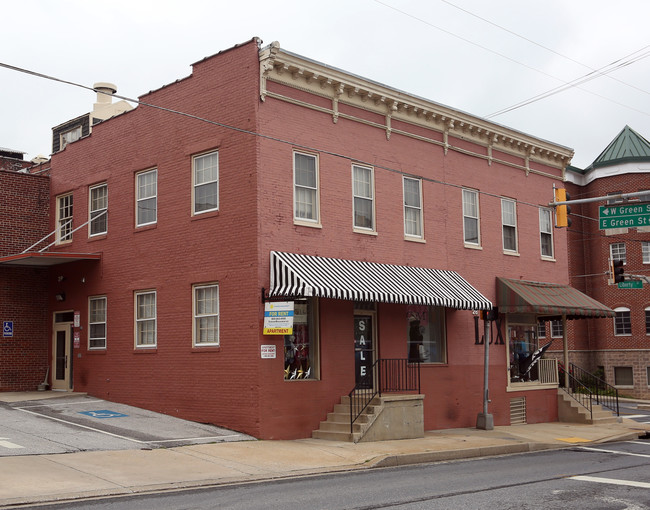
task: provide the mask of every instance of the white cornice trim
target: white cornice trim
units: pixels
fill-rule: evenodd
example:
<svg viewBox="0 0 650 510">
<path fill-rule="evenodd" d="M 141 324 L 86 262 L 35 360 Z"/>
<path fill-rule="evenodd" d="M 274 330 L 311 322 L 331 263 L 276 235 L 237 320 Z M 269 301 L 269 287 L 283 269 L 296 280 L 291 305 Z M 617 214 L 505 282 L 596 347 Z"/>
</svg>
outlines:
<svg viewBox="0 0 650 510">
<path fill-rule="evenodd" d="M 650 162 L 631 162 L 614 165 L 594 168 L 583 174 L 570 171 L 566 173 L 566 180 L 580 186 L 585 186 L 598 179 L 629 174 L 637 174 L 641 173 L 650 174 Z"/>
<path fill-rule="evenodd" d="M 524 158 L 526 172 L 530 171 L 529 162 L 534 161 L 564 171 L 574 154 L 572 149 L 525 134 L 486 120 L 404 92 L 282 50 L 279 43 L 275 42 L 260 51 L 260 96 L 262 101 L 271 95 L 267 89 L 267 81 L 271 81 L 327 98 L 332 102 L 330 109 L 319 108 L 331 115 L 335 124 L 341 116 L 339 103 L 345 104 L 381 115 L 385 120 L 380 127 L 385 130 L 388 140 L 393 131 L 392 121 L 396 120 L 434 130 L 442 134 L 445 153 L 450 147 L 449 137 L 467 140 L 487 148 L 487 156 L 481 155 L 491 163 L 493 149 Z"/>
</svg>

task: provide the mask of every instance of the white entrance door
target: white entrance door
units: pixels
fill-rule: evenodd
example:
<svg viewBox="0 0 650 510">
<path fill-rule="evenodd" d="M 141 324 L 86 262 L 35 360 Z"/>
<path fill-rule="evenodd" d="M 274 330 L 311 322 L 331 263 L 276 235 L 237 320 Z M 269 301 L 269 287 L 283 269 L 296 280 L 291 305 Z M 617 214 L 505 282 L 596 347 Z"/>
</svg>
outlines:
<svg viewBox="0 0 650 510">
<path fill-rule="evenodd" d="M 53 329 L 52 362 L 52 390 L 71 390 L 70 380 L 71 369 L 71 323 L 55 323 Z"/>
</svg>

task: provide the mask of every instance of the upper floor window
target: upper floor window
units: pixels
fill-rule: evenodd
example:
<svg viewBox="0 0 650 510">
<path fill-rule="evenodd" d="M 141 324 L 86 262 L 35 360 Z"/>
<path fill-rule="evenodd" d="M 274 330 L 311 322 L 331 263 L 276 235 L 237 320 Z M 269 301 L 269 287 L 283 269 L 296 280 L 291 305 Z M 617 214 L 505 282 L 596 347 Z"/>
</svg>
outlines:
<svg viewBox="0 0 650 510">
<path fill-rule="evenodd" d="M 646 335 L 650 335 L 650 307 L 646 307 L 648 308 L 645 308 L 645 319 L 646 331 Z"/>
<path fill-rule="evenodd" d="M 81 125 L 60 134 L 60 150 L 64 149 L 67 144 L 75 141 L 81 138 L 82 133 L 82 129 Z"/>
<path fill-rule="evenodd" d="M 539 209 L 540 232 L 541 254 L 542 257 L 553 258 L 553 230 L 552 213 L 550 209 Z"/>
<path fill-rule="evenodd" d="M 73 218 L 73 195 L 71 194 L 61 196 L 57 197 L 57 234 L 56 238 L 58 243 L 68 242 L 72 241 L 72 234 L 73 228 L 72 224 Z"/>
<path fill-rule="evenodd" d="M 610 256 L 611 260 L 616 261 L 621 260 L 625 265 L 626 261 L 626 248 L 625 243 L 611 243 L 610 246 Z"/>
<path fill-rule="evenodd" d="M 504 251 L 511 252 L 518 252 L 517 241 L 516 201 L 502 198 L 501 202 L 502 210 L 502 225 L 503 247 Z"/>
<path fill-rule="evenodd" d="M 630 309 L 625 307 L 619 307 L 614 309 L 615 313 L 614 324 L 614 332 L 616 336 L 631 336 L 631 324 Z"/>
<path fill-rule="evenodd" d="M 474 190 L 464 189 L 462 191 L 463 215 L 463 222 L 464 244 L 480 245 L 479 196 L 478 192 Z"/>
<path fill-rule="evenodd" d="M 139 226 L 156 223 L 157 219 L 157 169 L 141 172 L 136 175 L 136 218 L 136 226 Z"/>
<path fill-rule="evenodd" d="M 89 313 L 88 311 L 89 329 L 88 339 L 89 345 L 89 349 L 105 349 L 106 345 L 107 297 L 93 297 L 89 299 Z"/>
<path fill-rule="evenodd" d="M 210 284 L 208 285 L 198 285 L 194 287 L 193 305 L 194 313 L 194 345 L 219 345 L 219 289 L 217 284 Z"/>
<path fill-rule="evenodd" d="M 92 236 L 107 233 L 107 217 L 108 193 L 107 184 L 104 183 L 90 188 L 89 199 L 89 235 Z"/>
<path fill-rule="evenodd" d="M 318 161 L 316 156 L 297 152 L 294 152 L 294 220 L 305 221 L 312 223 L 320 223 L 320 217 L 319 219 Z"/>
<path fill-rule="evenodd" d="M 215 151 L 210 153 L 196 156 L 193 159 L 193 213 L 196 214 L 208 211 L 218 210 L 219 205 L 218 200 L 218 193 L 219 189 L 218 182 L 218 152 Z"/>
<path fill-rule="evenodd" d="M 406 236 L 423 238 L 422 213 L 421 180 L 404 176 L 403 181 L 404 215 L 404 231 Z"/>
<path fill-rule="evenodd" d="M 352 166 L 353 188 L 353 223 L 355 228 L 371 230 L 375 230 L 374 209 L 374 188 L 373 169 L 371 168 L 354 165 Z"/>
<path fill-rule="evenodd" d="M 650 242 L 646 241 L 642 241 L 642 260 L 643 264 L 650 264 Z"/>
<path fill-rule="evenodd" d="M 135 320 L 136 324 L 135 331 L 135 341 L 136 347 L 155 347 L 157 343 L 157 328 L 156 295 L 156 291 L 144 291 L 135 293 Z"/>
</svg>

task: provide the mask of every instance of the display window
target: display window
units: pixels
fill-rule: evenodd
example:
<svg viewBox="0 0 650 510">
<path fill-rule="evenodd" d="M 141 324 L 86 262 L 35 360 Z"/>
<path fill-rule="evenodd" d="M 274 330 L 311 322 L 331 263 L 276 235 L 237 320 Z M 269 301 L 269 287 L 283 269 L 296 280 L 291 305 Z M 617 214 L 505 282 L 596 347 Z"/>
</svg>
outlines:
<svg viewBox="0 0 650 510">
<path fill-rule="evenodd" d="M 514 324 L 508 326 L 509 350 L 510 360 L 510 382 L 525 382 L 538 380 L 538 368 L 537 363 L 533 363 L 534 359 L 533 354 L 537 351 L 539 346 L 536 325 L 520 325 Z"/>
<path fill-rule="evenodd" d="M 284 380 L 297 380 L 318 379 L 318 331 L 317 300 L 312 298 L 294 300 L 294 314 L 293 335 L 284 335 Z"/>
<path fill-rule="evenodd" d="M 445 313 L 444 307 L 437 307 L 411 305 L 407 306 L 407 321 L 406 329 L 408 358 L 410 362 L 435 363 L 446 363 L 447 359 L 446 342 Z"/>
</svg>

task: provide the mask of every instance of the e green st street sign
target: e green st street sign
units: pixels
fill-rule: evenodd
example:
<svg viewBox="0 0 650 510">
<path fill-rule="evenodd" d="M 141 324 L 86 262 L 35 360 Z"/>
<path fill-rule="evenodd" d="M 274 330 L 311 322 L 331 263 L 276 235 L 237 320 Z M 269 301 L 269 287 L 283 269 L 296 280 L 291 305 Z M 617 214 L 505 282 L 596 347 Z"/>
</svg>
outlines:
<svg viewBox="0 0 650 510">
<path fill-rule="evenodd" d="M 621 289 L 642 289 L 643 287 L 643 282 L 640 280 L 631 280 L 629 281 L 619 282 L 618 284 L 618 288 Z"/>
<path fill-rule="evenodd" d="M 599 229 L 605 229 L 650 226 L 650 203 L 642 204 L 630 204 L 614 206 L 599 206 Z"/>
</svg>

